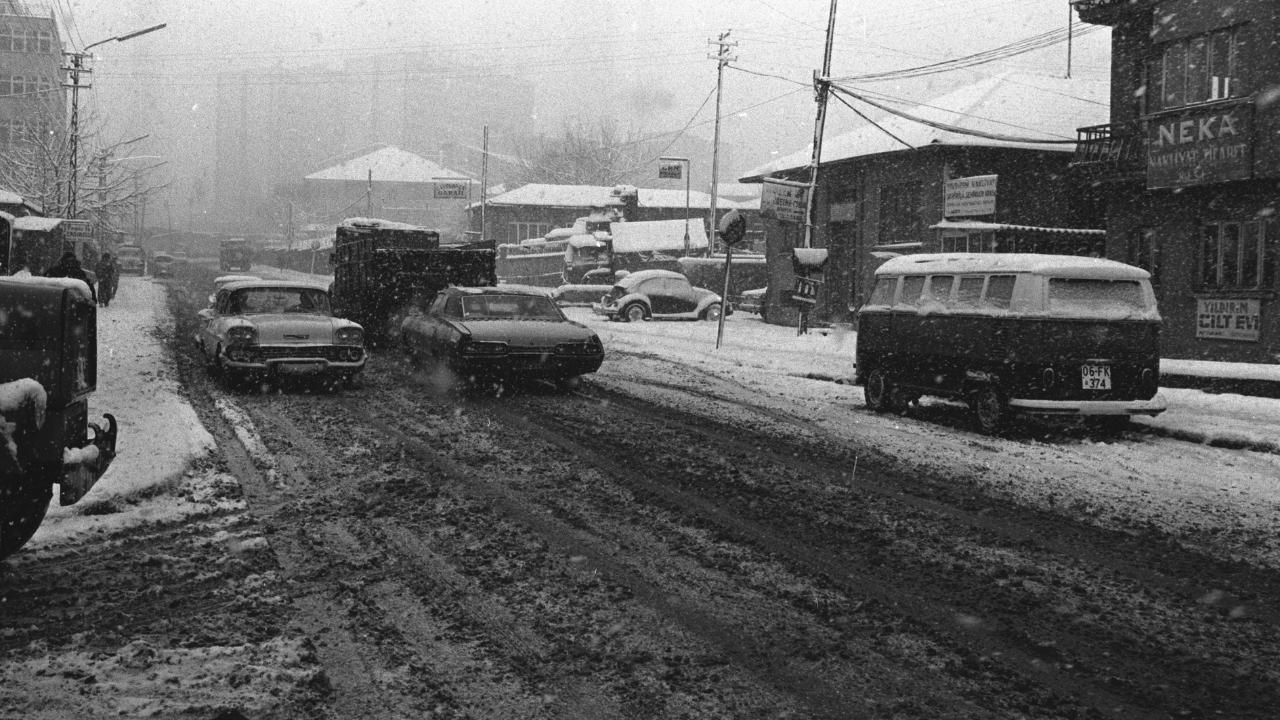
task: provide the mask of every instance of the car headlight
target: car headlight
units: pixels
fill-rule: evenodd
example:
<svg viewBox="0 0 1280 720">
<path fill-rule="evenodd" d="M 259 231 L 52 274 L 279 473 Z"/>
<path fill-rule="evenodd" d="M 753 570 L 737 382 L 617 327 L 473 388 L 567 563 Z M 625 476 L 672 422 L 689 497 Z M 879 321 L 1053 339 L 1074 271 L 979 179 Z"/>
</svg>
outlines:
<svg viewBox="0 0 1280 720">
<path fill-rule="evenodd" d="M 468 355 L 501 355 L 506 353 L 508 349 L 508 343 L 499 341 L 470 341 L 461 343 L 461 353 Z"/>
<path fill-rule="evenodd" d="M 227 336 L 229 345 L 241 345 L 256 344 L 258 338 L 258 334 L 256 328 L 249 326 L 236 326 L 228 329 Z"/>
<path fill-rule="evenodd" d="M 363 332 L 362 328 L 356 327 L 344 327 L 336 330 L 334 334 L 334 340 L 335 344 L 344 345 L 363 345 Z"/>
</svg>

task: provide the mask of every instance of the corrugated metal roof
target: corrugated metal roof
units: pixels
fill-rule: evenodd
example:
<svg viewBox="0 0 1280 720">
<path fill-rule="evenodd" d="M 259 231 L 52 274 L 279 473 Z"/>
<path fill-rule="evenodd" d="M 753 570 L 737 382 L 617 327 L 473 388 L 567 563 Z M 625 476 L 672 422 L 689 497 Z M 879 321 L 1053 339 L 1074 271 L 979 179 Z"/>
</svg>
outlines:
<svg viewBox="0 0 1280 720">
<path fill-rule="evenodd" d="M 452 182 L 471 181 L 468 176 L 446 168 L 432 161 L 394 146 L 388 146 L 306 176 L 305 180 L 368 181 L 371 173 L 373 182 L 430 183 L 443 180 Z"/>
<path fill-rule="evenodd" d="M 905 114 L 938 123 L 975 131 L 1012 137 L 1051 140 L 1076 140 L 1078 128 L 1107 122 L 1109 118 L 1109 81 L 1055 78 L 1019 73 L 1007 73 L 965 86 L 927 103 L 903 110 Z M 1074 144 L 1043 143 L 992 139 L 948 131 L 895 115 L 876 120 L 880 127 L 868 124 L 846 133 L 824 136 L 821 161 L 824 165 L 841 160 L 907 150 L 891 133 L 915 148 L 931 145 L 1005 147 L 1063 152 L 1073 152 Z M 805 148 L 754 169 L 743 178 L 759 178 L 773 173 L 807 167 L 812 159 L 812 144 Z"/>
</svg>

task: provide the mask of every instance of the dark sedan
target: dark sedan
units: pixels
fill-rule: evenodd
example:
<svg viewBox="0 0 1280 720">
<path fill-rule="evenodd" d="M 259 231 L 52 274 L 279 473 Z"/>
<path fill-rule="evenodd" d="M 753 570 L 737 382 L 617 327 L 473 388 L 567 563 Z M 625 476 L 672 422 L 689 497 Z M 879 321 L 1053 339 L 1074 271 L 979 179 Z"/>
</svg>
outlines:
<svg viewBox="0 0 1280 720">
<path fill-rule="evenodd" d="M 402 321 L 400 339 L 405 351 L 434 370 L 448 370 L 453 378 L 470 382 L 479 380 L 550 379 L 565 388 L 573 386 L 581 375 L 599 370 L 604 354 L 603 346 L 596 333 L 580 323 L 569 320 L 544 289 L 515 286 L 453 287 L 440 291 L 425 311 L 411 313 Z"/>
</svg>

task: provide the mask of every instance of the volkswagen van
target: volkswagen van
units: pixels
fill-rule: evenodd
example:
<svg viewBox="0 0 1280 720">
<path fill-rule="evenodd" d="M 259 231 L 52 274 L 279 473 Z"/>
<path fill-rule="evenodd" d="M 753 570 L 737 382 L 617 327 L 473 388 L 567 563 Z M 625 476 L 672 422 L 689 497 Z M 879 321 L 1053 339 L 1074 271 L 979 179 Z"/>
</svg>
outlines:
<svg viewBox="0 0 1280 720">
<path fill-rule="evenodd" d="M 859 310 L 855 381 L 864 387 L 867 407 L 877 412 L 900 411 L 924 395 L 967 401 L 981 431 L 997 433 L 1017 414 L 1086 417 L 1112 429 L 1123 427 L 1133 415 L 1157 415 L 1167 407 L 1158 393 L 1160 374 L 1159 338 L 1161 319 L 1146 270 L 1100 258 L 1028 254 L 950 254 L 905 255 L 888 260 L 876 272 L 870 300 Z"/>
</svg>

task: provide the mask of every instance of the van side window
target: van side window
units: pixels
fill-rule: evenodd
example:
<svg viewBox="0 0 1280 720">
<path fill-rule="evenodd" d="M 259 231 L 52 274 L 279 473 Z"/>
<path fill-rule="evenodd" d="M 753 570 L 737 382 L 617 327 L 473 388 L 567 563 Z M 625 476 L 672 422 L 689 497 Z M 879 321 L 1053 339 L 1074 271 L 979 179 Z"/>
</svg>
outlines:
<svg viewBox="0 0 1280 720">
<path fill-rule="evenodd" d="M 869 305 L 891 305 L 893 301 L 893 297 L 897 284 L 897 277 L 881 277 L 876 279 L 871 296 L 868 302 Z"/>
<path fill-rule="evenodd" d="M 1006 309 L 1010 308 L 1016 276 L 1012 275 L 994 275 L 989 278 L 983 304 L 988 307 Z"/>
<path fill-rule="evenodd" d="M 951 290 L 954 283 L 955 277 L 948 275 L 940 275 L 936 276 L 932 276 L 929 283 L 929 290 L 926 300 L 942 304 L 947 304 L 950 299 Z"/>
<path fill-rule="evenodd" d="M 901 305 L 915 306 L 919 305 L 925 281 L 925 276 L 904 276 L 899 302 Z"/>
<path fill-rule="evenodd" d="M 978 277 L 962 277 L 956 291 L 956 295 L 955 304 L 960 307 L 970 308 L 977 307 L 979 304 L 986 277 Z"/>
</svg>

